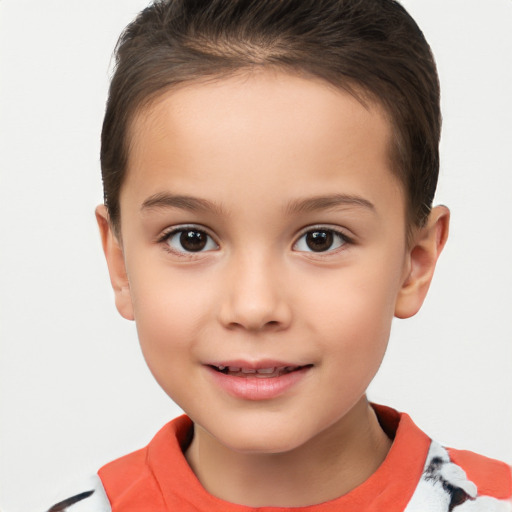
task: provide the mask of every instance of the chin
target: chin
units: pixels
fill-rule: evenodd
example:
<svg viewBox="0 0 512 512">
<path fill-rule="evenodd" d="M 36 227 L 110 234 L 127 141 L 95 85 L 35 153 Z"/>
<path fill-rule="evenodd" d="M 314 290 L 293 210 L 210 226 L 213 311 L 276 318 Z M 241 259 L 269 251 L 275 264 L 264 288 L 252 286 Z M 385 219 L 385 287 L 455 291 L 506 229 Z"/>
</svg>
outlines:
<svg viewBox="0 0 512 512">
<path fill-rule="evenodd" d="M 267 440 L 256 440 L 253 438 L 246 442 L 243 440 L 235 444 L 231 442 L 225 446 L 231 450 L 240 454 L 249 455 L 275 455 L 290 452 L 302 445 L 302 443 L 292 443 L 288 440 L 281 442 L 278 440 L 273 439 Z"/>
<path fill-rule="evenodd" d="M 235 432 L 231 431 L 222 436 L 215 436 L 219 442 L 232 451 L 242 454 L 259 454 L 263 455 L 268 454 L 277 454 L 289 452 L 305 444 L 309 439 L 303 431 L 297 432 L 290 431 L 289 429 L 278 429 L 277 431 L 273 428 L 263 429 L 259 427 L 257 428 L 244 430 L 238 429 Z"/>
</svg>

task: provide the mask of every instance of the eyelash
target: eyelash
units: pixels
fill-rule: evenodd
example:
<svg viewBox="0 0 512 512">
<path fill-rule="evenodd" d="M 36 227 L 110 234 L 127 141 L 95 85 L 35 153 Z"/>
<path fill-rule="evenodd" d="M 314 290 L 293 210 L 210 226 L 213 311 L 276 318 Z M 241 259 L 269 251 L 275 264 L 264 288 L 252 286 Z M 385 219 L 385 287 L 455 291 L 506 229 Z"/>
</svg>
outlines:
<svg viewBox="0 0 512 512">
<path fill-rule="evenodd" d="M 209 252 L 219 248 L 219 246 L 212 236 L 203 228 L 195 225 L 183 225 L 176 226 L 165 231 L 157 240 L 158 243 L 162 244 L 167 251 L 175 255 L 189 258 L 200 254 L 204 252 Z M 296 247 L 303 238 L 312 233 L 319 232 L 329 233 L 334 235 L 331 245 L 335 242 L 336 237 L 341 244 L 333 249 L 329 248 L 324 251 L 304 250 L 296 251 L 312 254 L 321 257 L 336 253 L 344 248 L 348 244 L 353 244 L 354 242 L 352 238 L 348 236 L 341 230 L 321 225 L 309 227 L 303 231 L 293 244 L 292 249 Z M 192 232 L 203 234 L 208 238 L 204 247 L 196 251 L 178 250 L 170 246 L 170 240 L 180 233 L 185 233 Z M 210 244 L 215 244 L 215 248 L 210 248 L 202 250 Z"/>
</svg>

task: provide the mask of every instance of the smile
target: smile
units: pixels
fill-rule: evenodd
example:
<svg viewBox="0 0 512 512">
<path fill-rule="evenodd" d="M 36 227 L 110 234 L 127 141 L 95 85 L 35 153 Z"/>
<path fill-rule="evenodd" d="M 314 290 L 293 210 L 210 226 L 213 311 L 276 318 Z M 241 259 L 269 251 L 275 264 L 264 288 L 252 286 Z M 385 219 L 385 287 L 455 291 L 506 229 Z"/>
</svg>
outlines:
<svg viewBox="0 0 512 512">
<path fill-rule="evenodd" d="M 212 368 L 223 374 L 232 376 L 250 378 L 248 377 L 263 378 L 275 378 L 304 368 L 304 366 L 274 366 L 266 368 L 249 368 L 234 366 L 225 366 L 221 365 L 217 366 L 213 365 Z"/>
<path fill-rule="evenodd" d="M 303 365 L 292 365 L 269 363 L 263 363 L 256 365 L 244 364 L 237 362 L 224 364 L 209 364 L 205 365 L 214 385 L 230 395 L 239 399 L 255 401 L 260 400 L 270 400 L 284 395 L 301 383 L 312 368 L 313 364 Z"/>
</svg>

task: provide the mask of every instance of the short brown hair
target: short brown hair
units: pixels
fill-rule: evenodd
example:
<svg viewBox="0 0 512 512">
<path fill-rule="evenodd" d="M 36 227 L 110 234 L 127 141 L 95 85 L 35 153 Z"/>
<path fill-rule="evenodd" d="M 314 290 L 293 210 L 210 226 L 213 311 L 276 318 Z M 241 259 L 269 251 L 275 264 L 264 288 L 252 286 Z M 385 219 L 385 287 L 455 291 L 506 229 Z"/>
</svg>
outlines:
<svg viewBox="0 0 512 512">
<path fill-rule="evenodd" d="M 389 116 L 393 130 L 391 153 L 393 170 L 403 184 L 407 200 L 408 223 L 421 226 L 430 212 L 438 178 L 441 119 L 439 100 L 439 83 L 433 55 L 419 27 L 396 0 L 157 0 L 139 14 L 121 35 L 115 50 L 116 64 L 110 87 L 102 133 L 101 162 L 105 201 L 113 227 L 117 230 L 120 224 L 119 194 L 125 176 L 129 151 L 129 127 L 135 113 L 157 96 L 175 85 L 204 78 L 224 77 L 257 66 L 274 67 L 321 78 L 360 97 L 359 92 L 382 105 Z"/>
</svg>

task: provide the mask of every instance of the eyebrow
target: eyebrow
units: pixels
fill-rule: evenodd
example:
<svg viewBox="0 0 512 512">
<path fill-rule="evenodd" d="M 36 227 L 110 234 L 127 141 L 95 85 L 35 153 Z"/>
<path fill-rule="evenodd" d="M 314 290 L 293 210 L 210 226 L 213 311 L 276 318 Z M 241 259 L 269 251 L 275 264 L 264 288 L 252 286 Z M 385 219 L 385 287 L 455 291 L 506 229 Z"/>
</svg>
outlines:
<svg viewBox="0 0 512 512">
<path fill-rule="evenodd" d="M 344 206 L 362 208 L 375 213 L 375 206 L 368 200 L 358 196 L 342 194 L 334 194 L 327 196 L 321 196 L 303 199 L 294 200 L 288 204 L 287 211 L 288 214 L 295 213 L 308 213 L 320 210 L 326 210 Z"/>
<path fill-rule="evenodd" d="M 222 212 L 222 208 L 218 205 L 208 200 L 185 195 L 178 195 L 166 193 L 157 193 L 147 198 L 143 203 L 141 207 L 141 211 L 147 210 L 167 208 L 176 208 L 191 211 L 212 212 L 220 214 Z"/>
<path fill-rule="evenodd" d="M 287 214 L 302 213 L 309 213 L 315 211 L 332 209 L 345 206 L 361 208 L 375 212 L 375 207 L 370 201 L 358 196 L 342 194 L 334 194 L 327 196 L 321 196 L 295 200 L 290 202 L 286 209 Z M 223 210 L 221 206 L 208 200 L 185 195 L 178 195 L 167 193 L 157 193 L 147 198 L 143 203 L 141 207 L 141 211 L 156 209 L 171 208 L 176 208 L 196 212 L 213 212 L 217 214 L 222 214 Z"/>
</svg>

